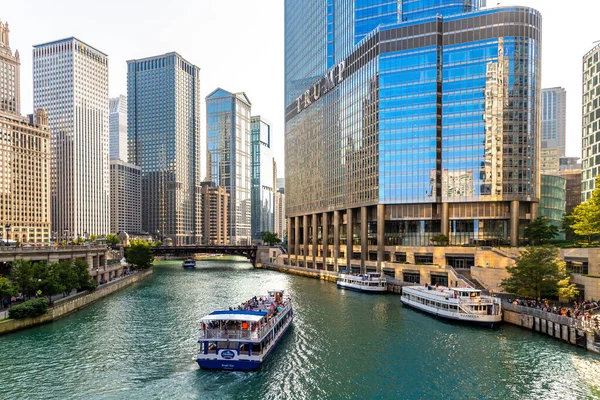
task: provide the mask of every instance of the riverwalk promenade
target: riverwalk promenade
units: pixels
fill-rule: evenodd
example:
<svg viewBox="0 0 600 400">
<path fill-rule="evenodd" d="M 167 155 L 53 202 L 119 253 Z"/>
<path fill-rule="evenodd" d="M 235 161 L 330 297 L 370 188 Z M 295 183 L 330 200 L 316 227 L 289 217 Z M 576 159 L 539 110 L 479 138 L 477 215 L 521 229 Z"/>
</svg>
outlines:
<svg viewBox="0 0 600 400">
<path fill-rule="evenodd" d="M 52 307 L 48 309 L 48 312 L 41 316 L 33 318 L 0 320 L 0 335 L 6 333 L 12 332 L 30 327 L 47 323 L 54 321 L 89 305 L 136 282 L 143 280 L 152 274 L 154 270 L 150 269 L 149 270 L 139 271 L 131 275 L 121 278 L 116 279 L 100 286 L 91 292 L 86 291 L 66 298 L 55 301 Z"/>
</svg>

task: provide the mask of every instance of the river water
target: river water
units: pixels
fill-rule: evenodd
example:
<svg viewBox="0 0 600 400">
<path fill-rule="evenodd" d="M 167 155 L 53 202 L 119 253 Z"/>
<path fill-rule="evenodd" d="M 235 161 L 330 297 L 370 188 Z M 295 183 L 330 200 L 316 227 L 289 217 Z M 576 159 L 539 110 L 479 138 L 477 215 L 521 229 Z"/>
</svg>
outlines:
<svg viewBox="0 0 600 400">
<path fill-rule="evenodd" d="M 370 295 L 339 290 L 334 284 L 253 268 L 245 262 L 198 262 L 198 270 L 183 270 L 180 262 L 160 262 L 151 277 L 57 322 L 0 337 L 0 399 L 388 399 L 571 399 L 600 398 L 600 357 L 544 336 L 507 325 L 495 330 L 447 323 L 403 306 L 398 295 Z M 200 318 L 215 309 L 233 306 L 273 288 L 288 289 L 294 302 L 295 322 L 278 347 L 257 373 L 200 371 L 194 359 Z"/>
</svg>

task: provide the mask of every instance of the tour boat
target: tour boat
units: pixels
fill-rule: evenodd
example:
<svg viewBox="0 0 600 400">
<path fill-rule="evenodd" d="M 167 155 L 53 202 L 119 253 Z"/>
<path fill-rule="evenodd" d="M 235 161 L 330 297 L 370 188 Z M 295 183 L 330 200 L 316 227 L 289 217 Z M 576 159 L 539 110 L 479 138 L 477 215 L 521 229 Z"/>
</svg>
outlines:
<svg viewBox="0 0 600 400">
<path fill-rule="evenodd" d="M 278 343 L 287 330 L 293 320 L 293 312 L 291 300 L 282 290 L 270 290 L 267 296 L 254 297 L 246 302 L 236 309 L 214 311 L 201 319 L 202 325 L 198 341 L 200 348 L 197 357 L 197 362 L 202 369 L 234 370 L 239 371 L 252 371 L 258 369 Z"/>
<path fill-rule="evenodd" d="M 337 286 L 341 288 L 365 292 L 372 293 L 382 293 L 387 291 L 387 287 L 386 278 L 379 273 L 375 272 L 369 272 L 366 274 L 353 274 L 346 272 L 341 272 L 338 277 L 337 282 Z"/>
<path fill-rule="evenodd" d="M 494 327 L 501 322 L 502 318 L 501 301 L 497 298 L 481 295 L 481 290 L 470 288 L 453 288 L 429 286 L 408 286 L 402 288 L 402 292 L 401 301 L 405 304 L 433 315 L 452 320 Z"/>
<path fill-rule="evenodd" d="M 195 269 L 196 267 L 196 261 L 194 260 L 195 259 L 189 258 L 185 260 L 184 261 L 182 265 L 184 269 Z"/>
</svg>

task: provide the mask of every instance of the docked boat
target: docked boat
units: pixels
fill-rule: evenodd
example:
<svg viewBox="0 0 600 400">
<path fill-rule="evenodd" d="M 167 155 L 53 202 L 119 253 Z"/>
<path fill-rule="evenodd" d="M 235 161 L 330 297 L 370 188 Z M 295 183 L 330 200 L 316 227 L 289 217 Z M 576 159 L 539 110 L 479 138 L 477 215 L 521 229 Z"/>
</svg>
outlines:
<svg viewBox="0 0 600 400">
<path fill-rule="evenodd" d="M 366 274 L 353 274 L 346 272 L 341 272 L 339 275 L 336 283 L 338 287 L 346 289 L 372 293 L 381 293 L 387 291 L 387 287 L 386 278 L 379 273 L 375 272 L 370 272 Z"/>
<path fill-rule="evenodd" d="M 193 258 L 189 258 L 183 261 L 182 267 L 185 269 L 195 269 L 196 267 L 196 262 Z"/>
<path fill-rule="evenodd" d="M 502 321 L 502 312 L 500 299 L 494 297 L 482 295 L 481 290 L 470 288 L 454 288 L 427 286 L 408 286 L 402 288 L 402 293 L 401 300 L 404 304 L 436 316 L 457 321 L 471 323 L 493 327 Z"/>
<path fill-rule="evenodd" d="M 202 325 L 198 341 L 200 347 L 197 357 L 197 362 L 202 369 L 212 369 L 250 371 L 258 369 L 279 342 L 292 322 L 294 317 L 291 300 L 283 290 L 270 290 L 267 296 L 254 297 L 241 305 L 238 309 L 214 311 L 201 319 Z"/>
</svg>

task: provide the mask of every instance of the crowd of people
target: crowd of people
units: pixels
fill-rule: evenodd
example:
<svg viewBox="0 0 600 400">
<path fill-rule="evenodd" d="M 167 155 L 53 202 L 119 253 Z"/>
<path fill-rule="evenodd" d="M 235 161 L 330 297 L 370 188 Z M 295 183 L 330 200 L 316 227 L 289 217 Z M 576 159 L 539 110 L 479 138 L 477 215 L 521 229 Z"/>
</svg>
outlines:
<svg viewBox="0 0 600 400">
<path fill-rule="evenodd" d="M 272 317 L 276 315 L 281 312 L 287 303 L 278 292 L 274 298 L 254 297 L 238 306 L 238 310 L 257 311 L 266 311 L 268 317 Z"/>
<path fill-rule="evenodd" d="M 589 301 L 583 301 L 581 300 L 574 302 L 572 306 L 564 306 L 553 304 L 551 305 L 549 300 L 543 299 L 542 301 L 533 299 L 518 298 L 516 299 L 508 299 L 512 304 L 535 309 L 546 312 L 584 321 L 592 321 L 597 329 L 600 324 L 600 308 L 598 301 L 593 300 Z"/>
</svg>

